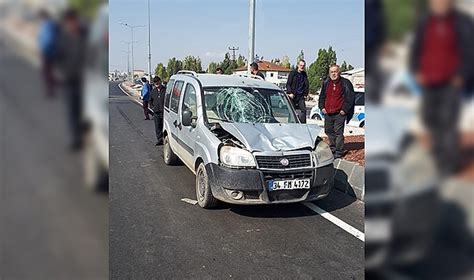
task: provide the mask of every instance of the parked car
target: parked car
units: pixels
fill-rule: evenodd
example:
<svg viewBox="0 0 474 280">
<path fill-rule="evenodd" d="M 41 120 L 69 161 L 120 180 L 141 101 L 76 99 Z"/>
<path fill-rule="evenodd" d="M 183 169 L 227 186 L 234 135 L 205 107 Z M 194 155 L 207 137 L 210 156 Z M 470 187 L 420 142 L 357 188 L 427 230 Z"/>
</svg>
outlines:
<svg viewBox="0 0 474 280">
<path fill-rule="evenodd" d="M 288 203 L 321 199 L 328 195 L 334 184 L 334 159 L 329 146 L 318 137 L 320 129 L 317 125 L 302 124 L 301 119 L 307 117 L 294 111 L 286 94 L 274 84 L 248 76 L 203 74 L 198 74 L 188 71 L 181 71 L 171 77 L 167 86 L 165 98 L 163 158 L 166 164 L 174 165 L 182 161 L 196 176 L 196 196 L 199 205 L 204 208 L 212 208 L 220 201 L 236 204 L 261 204 Z M 280 100 L 284 106 L 278 106 Z"/>
<path fill-rule="evenodd" d="M 355 91 L 355 101 L 354 114 L 352 118 L 347 125 L 358 127 L 365 127 L 365 93 L 363 88 L 356 88 Z M 325 114 L 320 110 L 318 106 L 315 106 L 311 109 L 309 117 L 315 120 L 324 120 Z"/>
</svg>

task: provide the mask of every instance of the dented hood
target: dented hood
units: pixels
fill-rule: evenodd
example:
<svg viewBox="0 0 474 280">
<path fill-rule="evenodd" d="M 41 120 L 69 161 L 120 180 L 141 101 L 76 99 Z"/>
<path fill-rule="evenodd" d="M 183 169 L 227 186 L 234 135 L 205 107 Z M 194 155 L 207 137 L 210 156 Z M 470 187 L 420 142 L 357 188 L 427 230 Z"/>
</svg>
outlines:
<svg viewBox="0 0 474 280">
<path fill-rule="evenodd" d="M 317 125 L 299 124 L 275 124 L 271 123 L 267 124 L 255 123 L 257 124 L 247 123 L 232 123 L 222 122 L 221 127 L 231 134 L 244 144 L 248 150 L 252 152 L 257 151 L 261 152 L 266 151 L 287 151 L 308 148 L 314 149 L 316 139 L 320 132 L 321 128 Z"/>
</svg>

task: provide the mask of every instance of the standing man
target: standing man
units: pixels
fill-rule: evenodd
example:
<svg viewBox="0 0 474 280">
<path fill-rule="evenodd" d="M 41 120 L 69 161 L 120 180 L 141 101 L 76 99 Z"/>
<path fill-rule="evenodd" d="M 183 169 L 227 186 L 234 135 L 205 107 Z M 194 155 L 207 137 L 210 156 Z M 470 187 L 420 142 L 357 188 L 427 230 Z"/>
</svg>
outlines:
<svg viewBox="0 0 474 280">
<path fill-rule="evenodd" d="M 305 64 L 306 66 L 305 60 L 301 59 L 298 63 L 296 70 L 291 71 L 288 77 L 287 84 L 286 86 L 288 95 L 292 101 L 295 108 L 299 109 L 306 117 L 306 107 L 305 100 L 309 92 L 309 82 L 307 74 L 305 70 Z M 304 118 L 304 123 L 306 123 L 306 118 Z"/>
<path fill-rule="evenodd" d="M 254 62 L 250 65 L 251 67 L 251 74 L 258 76 L 260 76 L 264 81 L 265 79 L 264 75 L 263 73 L 259 71 L 258 66 L 259 65 L 255 62 Z"/>
<path fill-rule="evenodd" d="M 344 130 L 345 122 L 350 120 L 353 114 L 355 94 L 352 83 L 348 80 L 340 76 L 341 71 L 339 65 L 334 64 L 329 67 L 329 79 L 324 80 L 319 99 L 319 107 L 325 115 L 325 125 L 324 123 L 325 132 L 329 138 L 331 150 L 335 158 L 342 158 L 344 154 Z"/>
<path fill-rule="evenodd" d="M 155 133 L 156 133 L 157 142 L 154 146 L 158 146 L 163 144 L 163 121 L 164 101 L 166 90 L 165 86 L 163 86 L 160 77 L 156 76 L 153 79 L 154 86 L 151 92 L 150 97 L 150 107 L 154 114 Z"/>
<path fill-rule="evenodd" d="M 145 120 L 150 120 L 149 115 L 149 102 L 150 98 L 151 86 L 147 79 L 144 77 L 142 77 L 141 80 L 143 83 L 142 92 L 141 90 L 141 95 L 143 102 L 143 107 L 145 118 Z"/>
<path fill-rule="evenodd" d="M 87 34 L 86 29 L 82 23 L 79 15 L 75 9 L 69 9 L 64 14 L 61 21 L 61 31 L 58 43 L 58 53 L 57 66 L 62 77 L 65 93 L 65 99 L 67 107 L 69 121 L 72 137 L 71 150 L 78 150 L 82 148 L 83 142 L 83 134 L 84 130 L 82 114 L 83 114 L 83 84 L 86 55 L 86 43 Z"/>
<path fill-rule="evenodd" d="M 55 81 L 53 73 L 53 67 L 54 61 L 57 55 L 57 49 L 59 32 L 59 28 L 57 24 L 46 10 L 42 10 L 40 13 L 41 23 L 38 39 L 38 43 L 41 57 L 41 62 L 42 76 L 44 84 L 46 96 L 49 97 L 55 97 Z"/>
<path fill-rule="evenodd" d="M 410 68 L 423 92 L 421 108 L 422 118 L 433 144 L 432 149 L 435 160 L 441 175 L 450 175 L 460 167 L 460 152 L 459 148 L 460 138 L 457 126 L 461 109 L 461 94 L 468 81 L 472 78 L 474 61 L 473 56 L 474 47 L 472 34 L 474 29 L 472 21 L 468 16 L 455 9 L 453 0 L 429 0 L 428 5 L 428 14 L 421 19 L 416 30 L 414 41 L 411 51 Z"/>
</svg>

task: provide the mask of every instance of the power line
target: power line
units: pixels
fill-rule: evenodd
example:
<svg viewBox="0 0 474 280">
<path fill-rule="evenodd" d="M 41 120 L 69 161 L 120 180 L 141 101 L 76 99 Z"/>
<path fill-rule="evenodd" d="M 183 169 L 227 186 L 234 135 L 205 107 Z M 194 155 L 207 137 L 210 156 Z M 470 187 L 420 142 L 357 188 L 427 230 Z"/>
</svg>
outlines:
<svg viewBox="0 0 474 280">
<path fill-rule="evenodd" d="M 233 56 L 233 61 L 237 60 L 236 59 L 236 54 L 235 52 L 239 50 L 239 47 L 229 47 L 228 49 L 233 52 L 232 58 Z"/>
</svg>

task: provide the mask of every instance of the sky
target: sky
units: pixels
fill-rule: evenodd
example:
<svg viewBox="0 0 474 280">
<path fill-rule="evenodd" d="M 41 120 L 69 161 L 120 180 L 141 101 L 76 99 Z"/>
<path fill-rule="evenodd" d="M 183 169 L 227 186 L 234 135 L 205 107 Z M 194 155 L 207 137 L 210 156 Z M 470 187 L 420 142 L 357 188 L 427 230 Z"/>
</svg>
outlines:
<svg viewBox="0 0 474 280">
<path fill-rule="evenodd" d="M 256 0 L 256 28 L 255 53 L 267 60 L 288 56 L 291 64 L 295 64 L 298 55 L 303 49 L 308 66 L 316 59 L 318 50 L 331 46 L 336 50 L 339 65 L 345 60 L 355 67 L 364 67 L 364 0 Z M 204 70 L 209 63 L 222 61 L 229 47 L 239 47 L 238 54 L 248 57 L 249 0 L 150 0 L 151 12 L 151 37 L 152 71 L 158 63 L 167 64 L 169 58 L 175 57 L 182 60 L 188 55 L 200 56 Z M 121 21 L 130 25 L 145 25 L 146 27 L 134 29 L 134 40 L 139 42 L 134 44 L 134 59 L 135 69 L 147 70 L 148 44 L 148 33 L 147 0 L 109 0 L 109 70 L 127 71 L 127 45 L 120 41 L 131 41 L 131 33 L 129 28 L 119 24 Z"/>
</svg>

